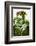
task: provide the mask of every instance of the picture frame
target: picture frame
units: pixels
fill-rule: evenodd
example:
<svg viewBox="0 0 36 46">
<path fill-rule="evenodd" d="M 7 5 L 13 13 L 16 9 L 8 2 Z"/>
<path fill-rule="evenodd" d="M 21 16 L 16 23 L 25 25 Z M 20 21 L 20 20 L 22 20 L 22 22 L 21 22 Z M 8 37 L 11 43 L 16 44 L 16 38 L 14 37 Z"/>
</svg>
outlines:
<svg viewBox="0 0 36 46">
<path fill-rule="evenodd" d="M 13 44 L 13 43 L 26 43 L 26 42 L 35 42 L 35 3 L 27 3 L 27 2 L 12 2 L 12 1 L 7 1 L 5 2 L 5 44 Z M 20 26 L 18 26 L 20 28 L 20 30 L 17 31 L 17 27 L 16 24 L 19 25 L 16 23 L 16 20 L 14 24 L 13 21 L 14 19 L 17 20 L 17 19 L 15 19 L 16 18 L 16 13 L 19 19 L 22 19 L 20 21 L 17 21 L 20 22 L 21 25 L 22 25 L 21 28 L 20 28 Z M 29 28 L 28 29 L 25 28 L 25 26 L 23 27 L 23 25 L 27 25 L 24 23 L 25 21 L 24 21 L 24 17 L 20 17 L 23 14 L 25 15 L 26 14 L 27 15 L 27 17 L 25 16 L 26 20 L 28 20 L 28 22 L 27 23 L 30 23 L 28 25 Z M 23 33 L 23 30 L 25 31 L 25 33 Z M 23 22 L 23 25 L 21 24 Z M 20 15 L 19 17 L 18 15 Z M 14 27 L 13 25 L 15 25 Z M 24 28 L 26 29 L 24 30 Z M 20 34 L 19 32 L 21 32 Z M 20 30 L 22 30 L 20 31 Z M 21 13 L 22 13 L 22 14 Z M 27 14 L 26 13 L 27 13 Z M 21 21 L 22 21 L 22 22 Z M 24 22 L 23 22 L 24 21 Z M 22 32 L 21 31 L 22 31 Z M 11 32 L 12 32 L 12 33 Z M 16 33 L 15 32 L 16 32 Z M 18 32 L 18 33 L 17 32 Z"/>
</svg>

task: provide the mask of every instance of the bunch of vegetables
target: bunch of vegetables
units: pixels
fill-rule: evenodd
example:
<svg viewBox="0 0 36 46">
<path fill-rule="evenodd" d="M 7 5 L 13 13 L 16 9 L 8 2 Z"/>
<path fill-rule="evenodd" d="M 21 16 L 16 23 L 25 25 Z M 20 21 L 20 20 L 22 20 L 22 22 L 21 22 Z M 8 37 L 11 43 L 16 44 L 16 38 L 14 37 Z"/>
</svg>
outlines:
<svg viewBox="0 0 36 46">
<path fill-rule="evenodd" d="M 27 15 L 26 12 L 22 11 L 21 11 L 17 12 L 16 16 L 17 15 L 13 20 L 13 26 L 14 36 L 22 36 L 29 35 L 29 21 L 27 20 L 25 20 L 25 15 Z"/>
</svg>

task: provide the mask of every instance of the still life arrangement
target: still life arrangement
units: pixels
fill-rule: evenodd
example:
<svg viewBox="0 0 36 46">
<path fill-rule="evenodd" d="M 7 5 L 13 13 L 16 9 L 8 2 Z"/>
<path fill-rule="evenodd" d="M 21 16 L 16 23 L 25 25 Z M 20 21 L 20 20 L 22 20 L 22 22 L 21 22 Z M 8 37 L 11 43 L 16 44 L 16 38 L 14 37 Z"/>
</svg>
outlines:
<svg viewBox="0 0 36 46">
<path fill-rule="evenodd" d="M 25 16 L 27 16 L 27 13 L 24 11 L 20 11 L 18 12 L 17 13 L 15 18 L 14 16 L 13 22 L 13 26 L 14 32 L 14 36 L 22 36 L 29 35 L 29 22 L 30 21 L 26 20 Z"/>
</svg>

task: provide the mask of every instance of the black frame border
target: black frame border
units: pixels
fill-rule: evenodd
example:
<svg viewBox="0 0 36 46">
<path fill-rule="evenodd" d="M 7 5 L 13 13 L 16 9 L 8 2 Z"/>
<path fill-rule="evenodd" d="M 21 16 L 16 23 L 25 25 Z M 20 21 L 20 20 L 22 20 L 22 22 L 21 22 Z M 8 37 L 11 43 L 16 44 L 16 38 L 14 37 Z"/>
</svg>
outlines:
<svg viewBox="0 0 36 46">
<path fill-rule="evenodd" d="M 18 2 L 6 1 L 5 4 L 5 17 L 6 25 L 5 29 L 6 27 L 5 32 L 5 44 L 9 44 L 16 43 L 22 43 L 31 42 L 35 42 L 35 3 L 31 3 L 23 2 Z M 9 16 L 8 18 L 9 14 L 9 5 L 20 5 L 18 4 L 22 5 L 26 5 L 30 6 L 28 5 L 33 6 L 33 40 L 29 40 L 17 41 L 9 41 Z"/>
</svg>

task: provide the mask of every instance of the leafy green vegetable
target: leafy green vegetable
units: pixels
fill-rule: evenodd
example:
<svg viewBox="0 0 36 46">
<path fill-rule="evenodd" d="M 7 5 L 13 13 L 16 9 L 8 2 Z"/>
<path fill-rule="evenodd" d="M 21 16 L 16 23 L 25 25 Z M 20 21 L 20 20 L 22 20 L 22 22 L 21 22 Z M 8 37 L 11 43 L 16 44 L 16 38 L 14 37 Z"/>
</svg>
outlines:
<svg viewBox="0 0 36 46">
<path fill-rule="evenodd" d="M 14 16 L 13 22 L 13 26 L 14 32 L 14 36 L 22 36 L 29 35 L 29 21 L 27 19 L 25 22 L 25 18 L 26 12 L 22 11 L 18 11 L 20 12 L 17 12 L 17 16 L 15 18 Z M 19 15 L 23 18 L 18 17 Z"/>
</svg>

